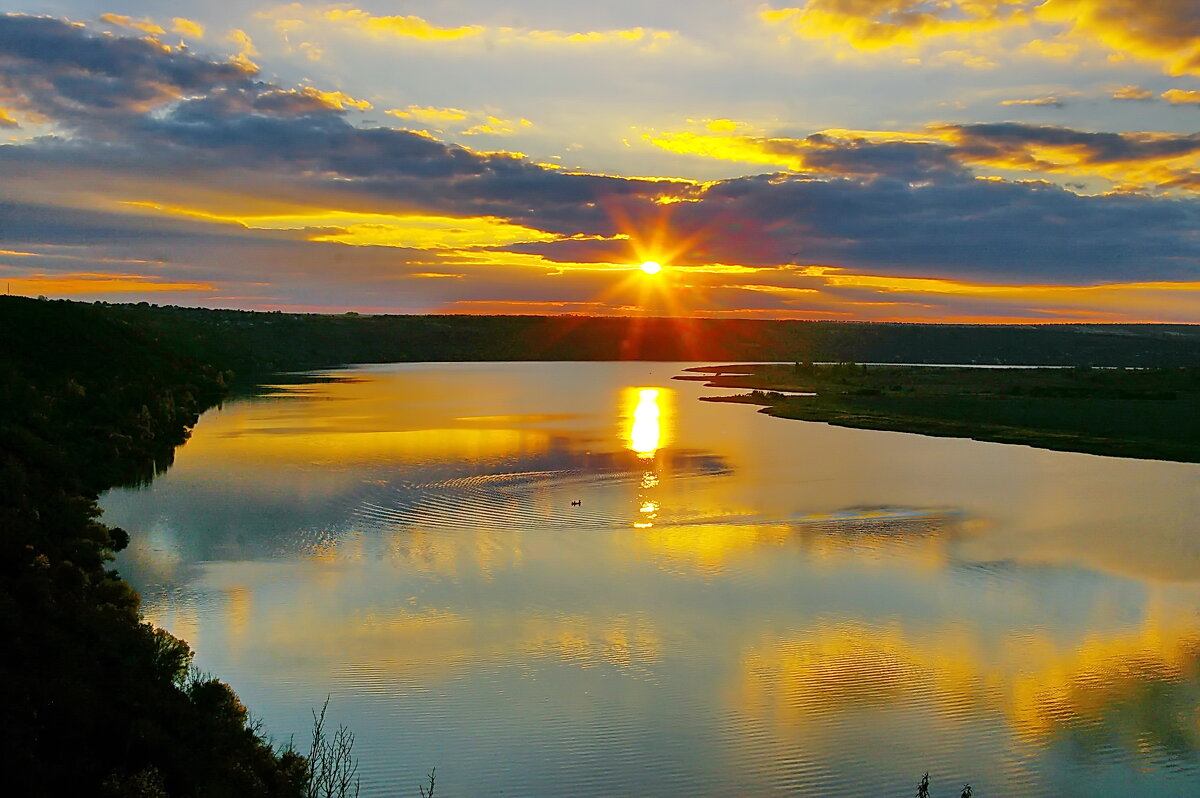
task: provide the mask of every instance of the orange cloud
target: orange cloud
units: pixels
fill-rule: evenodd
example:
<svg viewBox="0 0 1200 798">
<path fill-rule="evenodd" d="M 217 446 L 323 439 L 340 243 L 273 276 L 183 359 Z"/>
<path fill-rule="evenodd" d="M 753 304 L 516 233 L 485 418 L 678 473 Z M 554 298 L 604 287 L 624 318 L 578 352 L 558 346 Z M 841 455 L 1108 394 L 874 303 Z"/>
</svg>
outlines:
<svg viewBox="0 0 1200 798">
<path fill-rule="evenodd" d="M 640 311 L 633 306 L 612 306 L 600 301 L 532 301 L 510 300 L 457 300 L 445 304 L 437 311 L 441 313 L 487 315 L 540 315 L 570 313 L 590 315 L 616 315 L 621 316 Z"/>
<path fill-rule="evenodd" d="M 34 273 L 5 279 L 6 288 L 15 294 L 34 295 L 82 295 L 137 294 L 149 292 L 177 292 L 212 291 L 216 289 L 212 284 L 197 282 L 169 282 L 155 276 L 146 275 L 78 272 L 58 274 Z"/>
</svg>

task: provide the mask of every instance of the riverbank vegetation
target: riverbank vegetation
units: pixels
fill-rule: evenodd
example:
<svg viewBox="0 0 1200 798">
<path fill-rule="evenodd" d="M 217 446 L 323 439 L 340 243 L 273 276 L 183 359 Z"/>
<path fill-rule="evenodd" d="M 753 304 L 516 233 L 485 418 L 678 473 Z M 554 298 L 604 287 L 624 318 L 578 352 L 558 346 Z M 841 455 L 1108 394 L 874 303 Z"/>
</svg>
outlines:
<svg viewBox="0 0 1200 798">
<path fill-rule="evenodd" d="M 7 652 L 0 660 L 0 745 L 5 752 L 7 792 L 23 796 L 301 796 L 308 787 L 306 757 L 272 747 L 228 685 L 193 672 L 188 644 L 140 620 L 138 595 L 111 567 L 112 554 L 128 544 L 127 532 L 101 523 L 96 496 L 110 486 L 145 481 L 166 467 L 203 410 L 221 399 L 229 374 L 181 355 L 174 348 L 102 310 L 70 303 L 8 301 L 0 310 L 0 587 L 0 632 Z"/>
<path fill-rule="evenodd" d="M 9 792 L 24 796 L 303 796 L 356 789 L 357 779 L 342 759 L 353 739 L 341 731 L 305 755 L 271 745 L 228 685 L 192 670 L 188 644 L 141 621 L 138 595 L 112 567 L 113 554 L 129 543 L 126 531 L 102 524 L 96 497 L 111 486 L 145 483 L 166 468 L 202 412 L 221 400 L 236 377 L 249 381 L 276 370 L 313 369 L 354 362 L 484 360 L 866 359 L 904 361 L 1063 363 L 1090 365 L 1193 366 L 1200 362 L 1200 330 L 1175 326 L 974 327 L 652 319 L 309 315 L 83 303 L 0 297 L 0 634 L 8 645 L 0 664 L 0 744 L 7 755 Z M 703 370 L 703 379 L 756 392 L 723 400 L 763 404 L 771 414 L 857 426 L 976 437 L 1134 456 L 1198 459 L 1197 369 L 1024 371 L 797 365 L 783 367 Z M 819 396 L 802 398 L 777 392 L 812 390 Z"/>
<path fill-rule="evenodd" d="M 794 363 L 790 364 L 697 367 L 695 377 L 715 387 L 752 389 L 749 393 L 710 397 L 706 400 L 761 405 L 768 415 L 852 427 L 1021 444 L 1042 448 L 1141 458 L 1200 462 L 1200 366 L 1150 369 L 1108 369 L 1085 367 L 1048 369 L 944 368 L 875 365 Z"/>
</svg>

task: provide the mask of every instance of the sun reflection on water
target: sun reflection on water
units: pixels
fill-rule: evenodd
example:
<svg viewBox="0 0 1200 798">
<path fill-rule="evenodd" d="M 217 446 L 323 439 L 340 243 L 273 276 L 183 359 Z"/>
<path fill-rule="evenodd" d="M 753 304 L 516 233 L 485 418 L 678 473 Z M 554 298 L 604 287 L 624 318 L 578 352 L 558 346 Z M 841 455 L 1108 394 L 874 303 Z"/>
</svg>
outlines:
<svg viewBox="0 0 1200 798">
<path fill-rule="evenodd" d="M 629 448 L 642 459 L 652 459 L 661 445 L 662 437 L 662 414 L 659 402 L 660 390 L 653 388 L 637 389 L 637 400 L 632 415 L 632 422 L 629 432 Z"/>
<path fill-rule="evenodd" d="M 626 393 L 626 416 L 631 420 L 627 434 L 628 447 L 646 465 L 639 484 L 638 507 L 638 516 L 632 525 L 638 529 L 652 528 L 659 513 L 660 505 L 653 492 L 660 482 L 657 461 L 657 453 L 665 444 L 664 428 L 667 423 L 667 414 L 663 412 L 667 390 L 656 388 L 629 388 Z"/>
<path fill-rule="evenodd" d="M 1165 465 L 995 447 L 782 422 L 741 426 L 729 408 L 695 402 L 688 387 L 654 387 L 650 366 L 587 383 L 586 372 L 507 364 L 502 367 L 398 367 L 308 389 L 306 396 L 234 403 L 205 417 L 166 480 L 108 501 L 113 523 L 143 531 L 123 557 L 142 579 L 145 618 L 189 640 L 212 669 L 248 684 L 257 705 L 283 716 L 324 692 L 371 697 L 351 720 L 382 743 L 365 765 L 379 784 L 397 781 L 392 752 L 470 743 L 489 774 L 533 746 L 598 746 L 671 716 L 757 795 L 794 791 L 796 773 L 814 774 L 811 794 L 831 794 L 821 768 L 848 784 L 846 794 L 883 794 L 879 785 L 925 761 L 943 778 L 979 779 L 978 794 L 1049 796 L 1073 778 L 1081 795 L 1111 794 L 1135 777 L 1138 794 L 1191 794 L 1200 776 L 1200 557 L 1188 522 L 1196 503 L 1176 496 L 1197 474 Z M 604 786 L 612 764 L 587 761 L 568 776 Z M 640 778 L 665 765 L 657 760 L 618 763 Z M 501 387 L 477 402 L 481 374 Z M 738 791 L 722 780 L 704 796 Z"/>
</svg>

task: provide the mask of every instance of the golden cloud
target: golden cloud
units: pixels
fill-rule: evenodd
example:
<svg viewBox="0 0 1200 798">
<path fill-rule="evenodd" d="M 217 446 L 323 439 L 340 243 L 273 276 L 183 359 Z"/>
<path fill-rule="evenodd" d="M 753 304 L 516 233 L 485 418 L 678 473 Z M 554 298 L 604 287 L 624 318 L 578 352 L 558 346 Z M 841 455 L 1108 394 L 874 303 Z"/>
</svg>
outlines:
<svg viewBox="0 0 1200 798">
<path fill-rule="evenodd" d="M 480 35 L 486 29 L 482 26 L 472 25 L 453 27 L 439 27 L 415 15 L 375 16 L 363 10 L 350 8 L 330 8 L 319 14 L 327 22 L 341 25 L 379 38 L 394 37 L 439 41 L 459 39 Z"/>
<path fill-rule="evenodd" d="M 338 243 L 356 246 L 378 246 L 441 250 L 458 250 L 464 248 L 505 246 L 520 243 L 542 243 L 561 240 L 567 237 L 511 223 L 496 217 L 452 217 L 420 214 L 400 215 L 317 208 L 296 208 L 284 213 L 245 213 L 236 215 L 195 208 L 140 201 L 127 201 L 123 206 L 162 215 L 183 217 L 241 226 L 247 229 L 302 232 L 308 241 Z"/>
<path fill-rule="evenodd" d="M 1115 320 L 1131 322 L 1191 318 L 1200 299 L 1200 281 L 1172 281 L 1111 283 L 1095 285 L 1001 284 L 939 278 L 911 277 L 855 273 L 838 267 L 810 265 L 796 268 L 793 274 L 806 279 L 802 287 L 788 284 L 788 271 L 779 272 L 782 284 L 741 284 L 738 289 L 809 299 L 819 298 L 830 306 L 844 306 L 846 289 L 856 291 L 872 305 L 909 304 L 933 311 L 915 316 L 896 316 L 891 320 L 942 319 L 961 300 L 984 302 L 993 308 L 987 319 L 993 321 L 1007 310 L 1017 321 L 1032 321 L 1030 317 L 1018 318 L 1021 312 L 1034 308 L 1043 313 L 1096 321 Z M 981 318 L 961 317 L 964 322 L 980 322 Z"/>
<path fill-rule="evenodd" d="M 522 128 L 532 127 L 533 123 L 525 118 L 505 119 L 484 111 L 471 111 L 450 107 L 440 107 L 411 105 L 403 109 L 391 109 L 384 112 L 389 115 L 405 120 L 409 120 L 434 130 L 453 126 L 459 135 L 510 135 Z"/>
<path fill-rule="evenodd" d="M 1077 58 L 1082 47 L 1077 43 L 1057 38 L 1047 40 L 1038 38 L 1030 41 L 1020 47 L 1019 52 L 1028 55 L 1049 60 L 1069 61 Z"/>
<path fill-rule="evenodd" d="M 763 164 L 790 169 L 794 171 L 805 171 L 806 165 L 801 153 L 785 153 L 771 146 L 771 142 L 786 142 L 790 145 L 801 140 L 791 139 L 772 139 L 753 136 L 697 133 L 685 131 L 675 132 L 644 133 L 643 138 L 653 145 L 670 152 L 745 163 Z"/>
<path fill-rule="evenodd" d="M 922 0 L 809 0 L 802 6 L 761 10 L 760 19 L 769 27 L 781 30 L 785 35 L 842 43 L 842 54 L 896 49 L 919 50 L 938 40 L 969 42 L 974 51 L 980 51 L 982 33 L 1016 35 L 1023 29 L 1025 39 L 1013 52 L 1058 60 L 1075 59 L 1083 47 L 1097 47 L 1109 50 L 1114 58 L 1134 58 L 1161 64 L 1164 71 L 1171 75 L 1200 74 L 1200 17 L 1195 16 L 1195 0 L 943 0 L 933 3 Z M 1005 50 L 1000 40 L 982 42 L 984 51 Z"/>
<path fill-rule="evenodd" d="M 1082 40 L 1101 44 L 1115 53 L 1162 64 L 1164 72 L 1174 75 L 1200 74 L 1200 23 L 1194 0 L 1046 0 L 1035 9 L 1038 21 L 1064 26 L 1069 36 Z"/>
<path fill-rule="evenodd" d="M 1200 164 L 1200 139 L 1168 133 L 1140 132 L 1113 134 L 1090 134 L 1065 128 L 1019 127 L 1011 136 L 959 125 L 931 125 L 920 131 L 869 131 L 828 129 L 803 138 L 775 137 L 688 131 L 657 132 L 643 135 L 648 142 L 670 152 L 745 163 L 760 164 L 807 174 L 837 177 L 871 177 L 878 167 L 869 160 L 850 157 L 875 145 L 898 142 L 919 145 L 937 145 L 945 160 L 965 167 L 1003 170 L 1040 177 L 1055 176 L 1103 180 L 1123 190 L 1195 191 Z M 1200 92 L 1171 91 L 1163 96 L 1173 102 L 1200 102 Z M 1044 106 L 1043 99 L 1030 102 Z"/>
<path fill-rule="evenodd" d="M 203 38 L 205 34 L 205 27 L 200 23 L 181 17 L 176 17 L 172 19 L 173 26 L 172 31 L 181 35 L 196 38 Z"/>
<path fill-rule="evenodd" d="M 1115 89 L 1111 95 L 1113 99 L 1124 100 L 1145 100 L 1154 97 L 1154 92 L 1136 85 L 1128 85 Z"/>
<path fill-rule="evenodd" d="M 671 40 L 674 36 L 673 32 L 650 30 L 640 27 L 629 29 L 623 29 L 603 31 L 569 32 L 550 30 L 532 30 L 524 31 L 513 28 L 498 28 L 501 37 L 547 44 L 600 44 L 621 43 L 638 44 L 645 43 L 651 45 Z"/>
<path fill-rule="evenodd" d="M 258 66 L 251 59 L 260 53 L 253 43 L 250 37 L 243 29 L 233 29 L 225 39 L 237 45 L 238 51 L 230 61 L 240 66 L 247 71 L 258 71 Z"/>
<path fill-rule="evenodd" d="M 454 108 L 443 108 L 428 106 L 409 105 L 406 109 L 391 109 L 384 112 L 397 118 L 412 119 L 424 123 L 436 123 L 462 121 L 473 115 L 472 112 Z"/>
<path fill-rule="evenodd" d="M 107 13 L 101 15 L 100 20 L 119 27 L 141 31 L 153 35 L 162 35 L 166 30 L 149 18 L 135 18 L 125 15 Z"/>
<path fill-rule="evenodd" d="M 516 132 L 518 128 L 533 126 L 529 120 L 522 118 L 515 121 L 502 119 L 489 115 L 485 121 L 463 131 L 462 135 L 510 135 Z"/>
<path fill-rule="evenodd" d="M 360 246 L 381 246 L 439 250 L 469 247 L 489 247 L 560 240 L 560 236 L 507 222 L 494 217 L 459 218 L 431 216 L 388 217 L 380 215 L 385 221 L 358 221 L 348 224 L 333 232 L 312 234 L 308 240 L 319 242 L 329 242 Z M 310 228 L 321 225 L 309 224 Z"/>
<path fill-rule="evenodd" d="M 1162 93 L 1161 98 L 1172 104 L 1200 104 L 1200 91 L 1192 90 L 1171 89 Z"/>
<path fill-rule="evenodd" d="M 915 48 L 930 39 L 947 37 L 968 40 L 982 33 L 1008 26 L 1028 24 L 1027 10 L 1031 0 L 950 0 L 933 4 L 918 0 L 809 0 L 803 7 L 769 8 L 760 12 L 760 18 L 767 24 L 807 39 L 841 41 L 853 50 L 871 52 L 897 47 Z"/>
<path fill-rule="evenodd" d="M 1051 95 L 1037 98 L 1021 99 L 1013 99 L 1000 101 L 1002 106 L 1030 106 L 1053 107 L 1062 107 L 1065 103 L 1063 99 L 1055 95 Z"/>
<path fill-rule="evenodd" d="M 1015 137 L 1011 139 L 989 139 L 976 133 L 972 128 L 946 125 L 931 127 L 955 148 L 954 158 L 967 165 L 1047 175 L 1103 179 L 1124 190 L 1139 190 L 1151 188 L 1194 190 L 1187 182 L 1200 168 L 1200 141 L 1174 134 L 1154 132 L 1137 132 L 1091 136 L 1057 128 L 1047 128 L 1048 136 Z"/>
<path fill-rule="evenodd" d="M 623 29 L 584 31 L 570 31 L 507 27 L 492 27 L 476 24 L 441 26 L 415 15 L 378 16 L 364 10 L 344 5 L 314 8 L 295 3 L 258 14 L 260 18 L 273 19 L 277 30 L 285 35 L 310 25 L 335 26 L 343 30 L 378 39 L 406 39 L 430 42 L 473 41 L 485 39 L 489 45 L 500 43 L 563 46 L 631 45 L 653 50 L 676 37 L 673 32 L 639 27 Z"/>
<path fill-rule="evenodd" d="M 340 91 L 326 92 L 310 87 L 305 87 L 295 92 L 301 95 L 315 100 L 332 109 L 345 110 L 349 108 L 360 110 L 369 110 L 374 108 L 369 101 L 356 99 Z"/>
</svg>

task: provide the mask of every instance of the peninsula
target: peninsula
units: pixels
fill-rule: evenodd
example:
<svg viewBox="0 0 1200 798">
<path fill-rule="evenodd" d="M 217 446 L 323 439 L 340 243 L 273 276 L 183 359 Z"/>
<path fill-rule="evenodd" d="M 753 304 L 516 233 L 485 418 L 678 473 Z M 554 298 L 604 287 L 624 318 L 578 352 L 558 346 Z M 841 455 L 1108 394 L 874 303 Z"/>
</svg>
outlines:
<svg viewBox="0 0 1200 798">
<path fill-rule="evenodd" d="M 1200 367 L 1136 369 L 1114 368 L 998 368 L 793 363 L 694 367 L 676 379 L 702 380 L 711 387 L 752 389 L 745 394 L 705 397 L 706 401 L 743 403 L 763 406 L 761 412 L 782 418 L 823 422 L 839 426 L 1028 445 L 1040 448 L 1137 458 L 1200 462 Z"/>
</svg>

